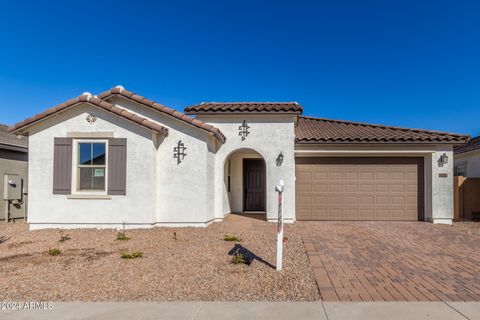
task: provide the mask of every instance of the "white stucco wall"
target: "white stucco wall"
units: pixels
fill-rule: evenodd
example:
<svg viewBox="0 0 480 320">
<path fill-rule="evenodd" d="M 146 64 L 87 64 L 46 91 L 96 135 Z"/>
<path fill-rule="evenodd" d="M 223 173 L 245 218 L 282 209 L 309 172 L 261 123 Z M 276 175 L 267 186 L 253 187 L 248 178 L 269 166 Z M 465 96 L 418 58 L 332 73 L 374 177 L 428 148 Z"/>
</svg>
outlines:
<svg viewBox="0 0 480 320">
<path fill-rule="evenodd" d="M 475 178 L 479 178 L 480 176 L 480 149 L 476 150 L 455 155 L 454 164 L 455 165 L 457 165 L 461 163 L 465 163 L 466 165 L 466 176 L 468 177 Z"/>
<path fill-rule="evenodd" d="M 225 161 L 230 155 L 239 150 L 250 149 L 261 155 L 266 164 L 266 215 L 269 220 L 277 220 L 277 194 L 274 188 L 281 178 L 285 181 L 284 204 L 284 217 L 287 222 L 294 220 L 295 198 L 294 127 L 295 116 L 287 115 L 277 115 L 265 114 L 263 115 L 202 115 L 197 118 L 211 124 L 220 129 L 227 138 L 226 143 L 221 146 L 216 153 L 215 166 L 215 217 L 221 219 L 228 210 L 235 209 L 226 207 L 226 190 L 224 181 Z M 238 129 L 244 120 L 248 123 L 250 134 L 242 142 Z M 276 166 L 276 159 L 281 151 L 285 157 L 281 166 Z"/>
<path fill-rule="evenodd" d="M 127 121 L 100 109 L 87 104 L 83 104 L 49 119 L 31 128 L 29 140 L 29 210 L 28 221 L 32 229 L 48 227 L 120 227 L 124 222 L 138 227 L 147 226 L 151 224 L 155 215 L 155 206 L 151 204 L 155 196 L 155 186 L 154 159 L 155 149 L 151 138 L 153 133 L 145 128 Z M 127 196 L 109 196 L 104 199 L 73 199 L 69 195 L 53 195 L 53 171 L 54 137 L 64 137 L 73 132 L 98 133 L 102 132 L 106 135 L 113 134 L 115 138 L 127 138 Z M 96 122 L 91 125 L 85 119 L 88 113 L 94 114 L 97 118 Z"/>
<path fill-rule="evenodd" d="M 454 175 L 453 168 L 453 149 L 452 145 L 438 145 L 435 152 L 433 153 L 431 158 L 432 178 L 432 221 L 435 223 L 444 223 L 451 224 L 454 215 L 453 192 L 453 179 Z M 447 164 L 440 166 L 438 161 L 443 154 L 446 154 L 449 160 Z M 440 177 L 440 174 L 446 174 L 448 177 Z"/>
<path fill-rule="evenodd" d="M 204 131 L 155 110 L 119 96 L 114 96 L 108 101 L 123 107 L 148 119 L 158 123 L 170 130 L 168 136 L 160 140 L 157 152 L 155 165 L 156 171 L 156 193 L 154 199 L 156 206 L 155 222 L 160 225 L 175 226 L 202 226 L 214 219 L 213 205 L 214 193 L 214 185 L 215 139 Z M 174 150 L 180 139 L 187 148 L 185 151 L 186 155 L 179 165 L 173 157 Z"/>
</svg>

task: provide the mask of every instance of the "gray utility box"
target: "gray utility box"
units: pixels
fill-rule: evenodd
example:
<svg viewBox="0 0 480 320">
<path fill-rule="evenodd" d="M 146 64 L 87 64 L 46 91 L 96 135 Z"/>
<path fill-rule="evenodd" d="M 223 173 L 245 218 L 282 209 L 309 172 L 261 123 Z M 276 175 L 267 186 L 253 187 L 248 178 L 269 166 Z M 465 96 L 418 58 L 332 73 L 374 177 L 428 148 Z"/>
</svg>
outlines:
<svg viewBox="0 0 480 320">
<path fill-rule="evenodd" d="M 3 199 L 6 200 L 22 200 L 22 189 L 23 179 L 18 175 L 5 174 L 3 184 L 4 182 L 4 192 Z"/>
</svg>

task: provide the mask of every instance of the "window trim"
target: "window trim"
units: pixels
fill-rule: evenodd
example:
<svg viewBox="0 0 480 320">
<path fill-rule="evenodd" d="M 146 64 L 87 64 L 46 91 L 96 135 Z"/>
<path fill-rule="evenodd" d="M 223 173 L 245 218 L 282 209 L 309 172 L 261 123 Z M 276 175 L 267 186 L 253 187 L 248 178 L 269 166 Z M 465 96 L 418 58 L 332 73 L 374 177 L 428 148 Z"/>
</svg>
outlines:
<svg viewBox="0 0 480 320">
<path fill-rule="evenodd" d="M 454 174 L 455 176 L 459 176 L 458 173 L 458 169 L 459 167 L 463 167 L 464 169 L 464 174 L 461 176 L 466 177 L 467 175 L 467 161 L 460 161 L 462 162 L 458 162 L 454 167 Z"/>
<path fill-rule="evenodd" d="M 84 196 L 87 195 L 100 196 L 108 195 L 108 167 L 109 157 L 108 153 L 109 143 L 108 139 L 102 139 L 88 138 L 84 139 L 81 138 L 77 139 L 73 139 L 72 148 L 72 176 L 71 195 L 80 195 Z M 79 165 L 79 143 L 105 143 L 105 190 L 79 190 L 79 169 L 81 165 Z"/>
</svg>

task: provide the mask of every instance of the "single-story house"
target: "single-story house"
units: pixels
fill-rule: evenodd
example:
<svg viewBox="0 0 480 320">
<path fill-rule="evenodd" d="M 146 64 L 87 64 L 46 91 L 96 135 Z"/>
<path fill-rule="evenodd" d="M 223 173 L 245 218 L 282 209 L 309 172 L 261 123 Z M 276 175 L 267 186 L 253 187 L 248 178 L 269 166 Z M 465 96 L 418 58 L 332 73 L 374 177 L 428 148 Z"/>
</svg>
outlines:
<svg viewBox="0 0 480 320">
<path fill-rule="evenodd" d="M 28 139 L 13 134 L 8 131 L 8 126 L 0 124 L 0 197 L 2 203 L 0 205 L 0 220 L 5 220 L 7 211 L 9 214 L 9 219 L 15 219 L 26 217 L 27 201 L 28 169 Z M 5 193 L 5 188 L 8 188 L 9 177 L 13 176 L 18 177 L 21 185 L 15 186 L 20 191 L 18 198 L 7 203 Z"/>
<path fill-rule="evenodd" d="M 13 133 L 29 136 L 30 145 L 29 174 L 30 209 L 28 221 L 31 229 L 59 227 L 134 228 L 157 226 L 206 226 L 211 222 L 221 220 L 229 213 L 244 212 L 257 213 L 272 221 L 277 220 L 277 194 L 274 186 L 284 179 L 284 216 L 286 223 L 299 220 L 414 220 L 451 223 L 453 216 L 453 146 L 467 141 L 469 137 L 464 135 L 302 116 L 303 108 L 296 102 L 265 102 L 203 103 L 185 108 L 184 114 L 117 86 L 97 96 L 85 93 L 10 127 Z"/>
<path fill-rule="evenodd" d="M 454 155 L 455 157 L 454 164 L 455 176 L 462 176 L 472 178 L 480 178 L 480 136 L 477 137 L 473 138 L 468 142 L 464 144 L 455 146 L 454 149 Z"/>
</svg>

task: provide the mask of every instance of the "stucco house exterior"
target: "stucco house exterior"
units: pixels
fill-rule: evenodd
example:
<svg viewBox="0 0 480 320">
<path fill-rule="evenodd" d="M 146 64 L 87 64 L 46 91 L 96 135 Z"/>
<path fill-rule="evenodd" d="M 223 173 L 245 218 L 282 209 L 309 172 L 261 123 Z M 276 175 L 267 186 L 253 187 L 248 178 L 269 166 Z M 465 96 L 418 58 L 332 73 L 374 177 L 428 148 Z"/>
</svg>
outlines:
<svg viewBox="0 0 480 320">
<path fill-rule="evenodd" d="M 27 213 L 28 173 L 28 139 L 14 135 L 8 131 L 8 126 L 0 124 L 0 195 L 2 202 L 0 205 L 0 220 L 6 220 L 6 213 L 9 212 L 9 219 L 25 218 Z M 21 192 L 18 199 L 13 200 L 8 204 L 5 198 L 4 190 L 9 179 L 7 178 L 14 176 L 19 178 L 22 185 L 17 187 Z"/>
<path fill-rule="evenodd" d="M 31 229 L 59 227 L 138 228 L 157 226 L 205 226 L 212 222 L 222 220 L 228 213 L 245 212 L 257 213 L 274 222 L 277 217 L 277 197 L 275 186 L 281 180 L 285 181 L 284 202 L 284 216 L 287 223 L 297 220 L 422 220 L 438 223 L 451 223 L 453 216 L 453 160 L 453 146 L 468 141 L 468 136 L 440 132 L 375 125 L 302 116 L 303 108 L 297 103 L 254 102 L 232 103 L 204 103 L 186 108 L 183 114 L 118 86 L 96 96 L 86 93 L 25 120 L 11 127 L 13 133 L 28 136 L 30 142 L 29 175 L 30 211 L 28 220 Z"/>
<path fill-rule="evenodd" d="M 464 144 L 456 146 L 454 149 L 455 158 L 454 165 L 455 175 L 467 177 L 472 178 L 480 178 L 480 136 L 473 138 L 468 142 Z"/>
</svg>

